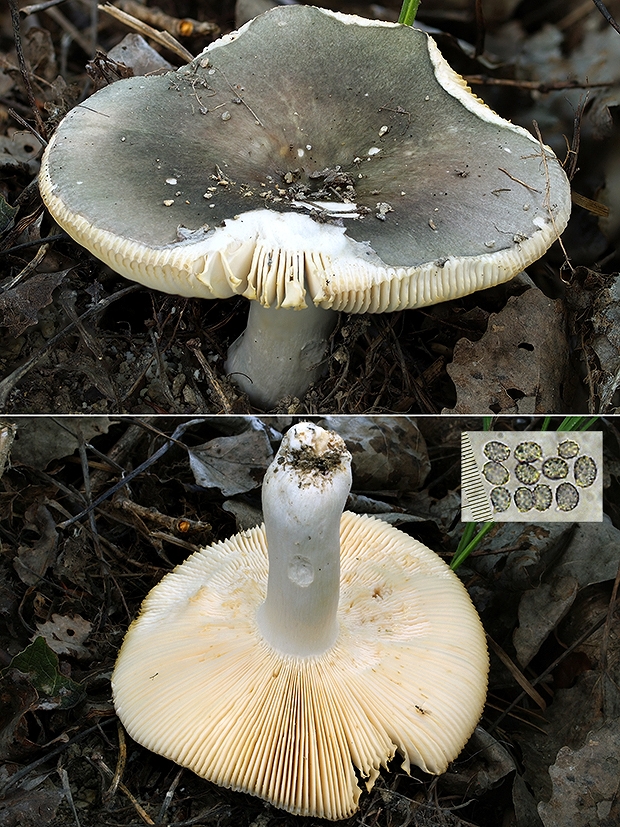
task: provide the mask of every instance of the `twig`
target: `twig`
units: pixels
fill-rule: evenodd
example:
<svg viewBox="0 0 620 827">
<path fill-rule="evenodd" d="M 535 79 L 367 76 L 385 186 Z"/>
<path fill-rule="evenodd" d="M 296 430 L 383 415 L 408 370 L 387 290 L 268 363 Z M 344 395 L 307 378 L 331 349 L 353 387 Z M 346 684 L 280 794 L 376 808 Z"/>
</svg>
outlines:
<svg viewBox="0 0 620 827">
<path fill-rule="evenodd" d="M 535 192 L 540 193 L 540 191 L 532 186 L 524 182 L 512 175 L 509 171 L 504 168 L 499 167 L 498 170 L 504 173 L 513 181 L 520 184 L 529 190 Z"/>
<path fill-rule="evenodd" d="M 110 717 L 107 721 L 100 722 L 89 728 L 80 732 L 45 755 L 33 761 L 10 776 L 0 788 L 0 799 L 5 796 L 6 792 L 34 769 L 56 757 L 89 735 L 114 721 L 115 717 Z"/>
<path fill-rule="evenodd" d="M 171 804 L 175 792 L 184 771 L 182 766 L 178 771 L 173 780 L 165 796 L 157 819 L 157 823 L 163 823 L 167 812 Z"/>
<path fill-rule="evenodd" d="M 118 741 L 118 748 L 119 748 L 116 768 L 112 782 L 109 787 L 102 795 L 104 803 L 108 803 L 113 799 L 122 780 L 126 763 L 127 755 L 125 733 L 124 728 L 119 720 L 117 725 Z"/>
<path fill-rule="evenodd" d="M 150 521 L 161 527 L 169 531 L 182 533 L 212 531 L 212 525 L 206 522 L 193 520 L 184 517 L 178 518 L 163 514 L 154 508 L 149 508 L 136 503 L 125 497 L 119 497 L 114 503 L 114 505 L 146 522 Z"/>
<path fill-rule="evenodd" d="M 61 11 L 54 7 L 47 8 L 45 13 L 67 33 L 74 42 L 78 44 L 84 53 L 90 57 L 93 55 L 92 45 Z"/>
<path fill-rule="evenodd" d="M 45 140 L 47 136 L 45 127 L 35 99 L 30 79 L 30 74 L 26 62 L 21 41 L 21 36 L 19 12 L 17 4 L 17 0 L 9 0 L 10 10 L 15 44 L 20 70 L 24 84 L 26 93 L 37 127 L 38 132 Z"/>
<path fill-rule="evenodd" d="M 78 815 L 73 798 L 68 775 L 66 769 L 60 765 L 60 758 L 57 771 L 61 780 L 63 791 L 72 811 L 77 827 L 81 827 Z"/>
<path fill-rule="evenodd" d="M 530 682 L 532 686 L 535 686 L 556 669 L 558 665 L 602 626 L 606 623 L 610 612 L 616 608 L 618 602 L 618 598 L 612 602 L 611 600 L 607 611 L 597 618 L 585 632 L 575 641 L 542 672 L 536 678 Z M 523 691 L 508 705 L 499 717 L 488 729 L 489 733 L 496 729 L 504 719 L 523 699 L 527 693 Z"/>
<path fill-rule="evenodd" d="M 165 437 L 166 441 L 156 452 L 140 465 L 115 484 L 95 500 L 84 510 L 70 519 L 58 525 L 58 528 L 63 529 L 67 528 L 87 516 L 103 502 L 127 485 L 134 479 L 159 460 L 187 429 L 195 425 L 204 423 L 204 418 L 199 419 L 193 419 L 179 425 L 173 433 L 171 437 Z"/>
<path fill-rule="evenodd" d="M 571 80 L 563 81 L 554 81 L 546 82 L 522 80 L 507 78 L 497 78 L 482 74 L 475 75 L 465 75 L 464 78 L 469 85 L 493 85 L 514 87 L 526 90 L 536 91 L 544 94 L 554 91 L 559 91 L 564 89 L 595 88 L 613 86 L 615 82 L 611 80 L 604 82 L 591 83 L 586 81 Z"/>
<path fill-rule="evenodd" d="M 227 414 L 231 412 L 232 408 L 230 403 L 219 382 L 201 350 L 199 339 L 191 339 L 186 342 L 187 347 L 191 350 L 201 366 L 210 385 L 222 408 L 223 412 Z"/>
<path fill-rule="evenodd" d="M 618 24 L 609 12 L 601 0 L 593 0 L 594 4 L 604 18 L 612 27 L 616 31 L 620 34 L 620 27 Z"/>
<path fill-rule="evenodd" d="M 542 710 L 546 709 L 547 704 L 540 694 L 535 690 L 531 683 L 504 650 L 487 634 L 487 640 L 491 648 L 519 685 Z"/>
<path fill-rule="evenodd" d="M 17 284 L 36 270 L 47 254 L 49 250 L 49 243 L 44 243 L 39 249 L 31 261 L 9 282 L 5 285 L 0 286 L 0 294 L 12 289 L 17 286 Z"/>
<path fill-rule="evenodd" d="M 153 40 L 171 51 L 188 63 L 192 61 L 194 57 L 190 52 L 171 35 L 167 32 L 162 32 L 152 27 L 115 7 L 110 2 L 103 5 L 99 5 L 98 8 L 141 34 L 145 37 Z"/>
<path fill-rule="evenodd" d="M 118 786 L 131 802 L 142 820 L 148 825 L 155 825 L 155 823 L 124 783 L 119 782 Z M 111 778 L 114 778 L 114 774 L 104 761 L 101 755 L 97 754 L 94 754 L 90 759 L 104 774 Z"/>
<path fill-rule="evenodd" d="M 565 264 L 572 272 L 574 269 L 571 263 L 557 227 L 551 204 L 550 195 L 550 178 L 549 173 L 548 160 L 539 126 L 536 120 L 533 120 L 533 124 L 540 146 L 542 162 L 545 170 L 546 186 L 545 205 L 556 234 L 558 243 L 565 257 Z"/>
<path fill-rule="evenodd" d="M 9 108 L 8 112 L 17 122 L 31 133 L 43 147 L 47 146 L 47 142 L 45 138 L 29 123 L 16 112 L 13 108 Z"/>
<path fill-rule="evenodd" d="M 151 8 L 133 0 L 119 0 L 119 4 L 123 11 L 146 23 L 157 27 L 168 32 L 175 37 L 203 36 L 207 35 L 216 36 L 221 30 L 217 24 L 209 22 L 202 22 L 189 18 L 180 19 L 164 13 L 158 8 Z"/>
<path fill-rule="evenodd" d="M 22 365 L 17 368 L 0 382 L 0 408 L 5 408 L 8 396 L 17 384 L 32 368 L 76 326 L 76 322 L 70 322 L 63 330 L 51 339 Z M 128 287 L 119 291 L 86 311 L 78 318 L 82 321 L 94 314 L 102 311 L 116 301 L 137 290 L 142 289 L 141 285 L 133 284 Z"/>
</svg>

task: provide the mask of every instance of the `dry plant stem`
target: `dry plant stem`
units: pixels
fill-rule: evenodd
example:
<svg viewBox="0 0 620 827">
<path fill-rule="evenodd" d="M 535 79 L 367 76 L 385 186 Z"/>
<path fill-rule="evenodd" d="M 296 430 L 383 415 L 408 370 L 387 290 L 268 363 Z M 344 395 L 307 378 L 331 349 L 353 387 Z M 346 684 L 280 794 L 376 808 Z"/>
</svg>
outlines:
<svg viewBox="0 0 620 827">
<path fill-rule="evenodd" d="M 184 769 L 182 766 L 175 776 L 165 796 L 156 823 L 163 824 L 167 812 L 171 804 L 177 787 L 181 779 Z"/>
<path fill-rule="evenodd" d="M 512 660 L 504 651 L 487 633 L 487 641 L 495 653 L 509 671 L 519 685 L 542 710 L 545 710 L 547 705 L 543 698 L 534 688 L 530 682 Z"/>
<path fill-rule="evenodd" d="M 36 253 L 32 260 L 7 284 L 2 286 L 0 289 L 0 294 L 6 291 L 13 289 L 17 284 L 36 270 L 47 254 L 49 250 L 49 244 L 43 244 Z"/>
<path fill-rule="evenodd" d="M 65 2 L 65 0 L 47 0 L 44 2 L 21 7 L 20 11 L 22 15 L 26 16 L 44 11 L 51 7 L 59 5 Z"/>
<path fill-rule="evenodd" d="M 552 225 L 556 229 L 556 222 L 551 205 L 550 182 L 548 162 L 540 129 L 536 120 L 532 120 L 536 136 L 539 142 L 541 151 L 541 159 L 545 171 L 546 181 L 546 189 L 545 202 Z M 569 268 L 571 272 L 575 271 L 569 259 L 568 254 L 562 240 L 560 233 L 557 233 L 557 242 L 562 250 L 565 258 L 564 266 Z"/>
<path fill-rule="evenodd" d="M 593 0 L 594 4 L 604 18 L 612 27 L 616 31 L 620 34 L 620 27 L 601 0 Z"/>
<path fill-rule="evenodd" d="M 159 460 L 187 429 L 195 425 L 204 423 L 204 419 L 193 419 L 183 423 L 177 427 L 171 437 L 166 437 L 166 442 L 152 455 L 144 462 L 125 477 L 110 488 L 93 502 L 84 510 L 70 519 L 59 525 L 59 528 L 64 529 L 79 521 L 89 514 L 103 502 L 127 485 L 140 474 Z"/>
<path fill-rule="evenodd" d="M 114 504 L 123 510 L 135 515 L 145 521 L 150 521 L 167 530 L 167 531 L 189 533 L 187 532 L 211 531 L 212 527 L 210 523 L 182 518 L 176 518 L 162 514 L 154 508 L 150 508 L 140 505 L 125 497 L 119 497 Z M 187 528 L 183 525 L 186 524 Z"/>
<path fill-rule="evenodd" d="M 112 801 L 122 780 L 125 768 L 127 756 L 126 741 L 124 729 L 119 721 L 117 723 L 118 745 L 118 754 L 116 768 L 112 782 L 109 787 L 102 796 L 104 803 Z"/>
<path fill-rule="evenodd" d="M 215 36 L 219 34 L 220 30 L 216 24 L 208 22 L 202 22 L 189 18 L 180 19 L 166 14 L 157 8 L 150 8 L 134 0 L 119 0 L 119 5 L 122 10 L 140 20 L 155 27 L 165 30 L 175 37 L 186 37 L 198 35 L 208 35 Z"/>
<path fill-rule="evenodd" d="M 0 382 L 0 408 L 5 408 L 8 396 L 22 378 L 52 349 L 76 326 L 76 322 L 70 322 L 65 329 L 52 338 L 35 354 Z M 82 321 L 94 314 L 103 311 L 114 302 L 139 289 L 141 285 L 135 284 L 117 292 L 88 310 L 79 317 Z"/>
<path fill-rule="evenodd" d="M 506 86 L 530 90 L 539 92 L 543 94 L 553 91 L 559 91 L 564 89 L 593 88 L 602 88 L 613 85 L 613 81 L 592 83 L 585 81 L 580 81 L 576 80 L 543 82 L 522 80 L 507 78 L 497 78 L 482 74 L 466 75 L 463 77 L 469 85 L 489 85 Z"/>
<path fill-rule="evenodd" d="M 105 458 L 108 462 L 120 472 L 122 471 L 122 465 L 128 453 L 133 450 L 139 440 L 145 436 L 144 425 L 149 425 L 154 419 L 154 417 L 145 417 L 140 425 L 134 424 L 130 424 L 117 441 L 109 451 Z M 91 477 L 91 484 L 94 491 L 97 491 L 102 485 L 106 484 L 111 472 L 96 471 Z"/>
<path fill-rule="evenodd" d="M 186 64 L 193 60 L 194 56 L 171 35 L 167 32 L 161 32 L 146 24 L 132 16 L 122 11 L 109 3 L 103 5 L 99 5 L 98 8 L 144 36 L 153 40 L 171 51 L 181 58 Z"/>
<path fill-rule="evenodd" d="M 200 341 L 197 339 L 191 339 L 186 342 L 187 347 L 191 350 L 199 363 L 212 390 L 220 405 L 221 409 L 218 413 L 223 413 L 228 414 L 232 412 L 232 407 L 225 392 L 212 369 L 208 363 L 200 347 Z"/>
<path fill-rule="evenodd" d="M 532 687 L 536 685 L 548 675 L 572 652 L 584 642 L 602 626 L 606 623 L 610 612 L 616 609 L 618 602 L 618 598 L 610 603 L 607 612 L 597 618 L 586 631 L 543 671 L 531 683 Z M 497 728 L 504 719 L 523 699 L 528 694 L 524 691 L 517 696 L 504 710 L 497 720 L 487 729 L 490 734 Z"/>
<path fill-rule="evenodd" d="M 17 0 L 9 0 L 9 4 L 13 29 L 16 50 L 20 69 L 26 92 L 37 127 L 38 132 L 45 138 L 47 137 L 45 126 L 37 106 L 30 79 L 30 75 L 24 55 L 21 41 L 20 22 Z"/>
<path fill-rule="evenodd" d="M 40 757 L 21 768 L 8 778 L 0 788 L 0 798 L 4 797 L 9 789 L 14 786 L 36 768 L 58 756 L 83 739 L 104 727 L 112 723 L 116 718 L 110 717 L 107 721 L 100 722 L 77 734 L 59 746 L 53 749 L 45 755 Z"/>
<path fill-rule="evenodd" d="M 84 324 L 79 317 L 75 309 L 76 293 L 71 290 L 61 288 L 59 295 L 59 303 L 69 318 L 76 326 L 86 348 L 92 353 L 96 360 L 101 361 L 104 357 L 104 353 L 98 340 Z"/>
<path fill-rule="evenodd" d="M 103 607 L 104 611 L 98 614 L 100 626 L 105 620 L 104 616 L 108 615 L 111 602 L 110 569 L 101 549 L 94 511 L 89 511 L 89 523 L 91 535 L 95 552 L 99 561 L 100 571 L 103 580 L 105 599 Z M 79 441 L 78 447 L 81 463 L 84 484 L 85 498 L 88 504 L 92 504 L 92 495 L 90 483 L 90 476 L 85 441 L 82 432 L 80 420 L 78 418 L 76 430 Z"/>
<path fill-rule="evenodd" d="M 94 53 L 91 42 L 70 22 L 60 10 L 54 7 L 51 7 L 46 10 L 46 14 L 66 32 L 71 38 L 82 50 L 90 58 Z"/>
<path fill-rule="evenodd" d="M 59 759 L 57 771 L 61 780 L 63 791 L 66 798 L 72 811 L 77 827 L 81 827 L 78 815 L 73 798 L 70 784 L 68 774 L 65 768 L 60 765 L 60 759 Z"/>
<path fill-rule="evenodd" d="M 133 805 L 141 819 L 148 825 L 155 825 L 155 823 L 127 787 L 120 780 L 118 786 L 127 797 Z M 114 778 L 114 774 L 104 761 L 100 755 L 94 754 L 90 760 L 109 778 Z"/>
</svg>

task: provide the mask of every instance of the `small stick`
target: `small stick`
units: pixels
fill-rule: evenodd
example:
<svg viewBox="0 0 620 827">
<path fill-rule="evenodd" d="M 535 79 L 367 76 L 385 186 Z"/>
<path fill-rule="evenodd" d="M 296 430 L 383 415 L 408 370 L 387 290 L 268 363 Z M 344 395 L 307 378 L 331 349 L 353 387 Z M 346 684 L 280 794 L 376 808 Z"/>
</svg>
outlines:
<svg viewBox="0 0 620 827">
<path fill-rule="evenodd" d="M 200 343 L 198 339 L 191 339 L 186 342 L 187 347 L 192 351 L 201 366 L 210 385 L 219 401 L 224 413 L 231 413 L 231 405 L 213 371 L 204 356 L 200 348 Z"/>
<path fill-rule="evenodd" d="M 503 172 L 513 181 L 520 184 L 528 189 L 528 190 L 539 193 L 540 191 L 532 186 L 522 181 L 514 176 L 504 168 L 498 167 L 499 171 Z"/>
<path fill-rule="evenodd" d="M 118 786 L 131 802 L 135 808 L 138 814 L 147 825 L 155 825 L 155 823 L 126 786 L 125 784 L 119 781 Z M 113 778 L 114 774 L 99 754 L 95 754 L 91 759 L 102 771 L 106 775 L 111 778 Z"/>
<path fill-rule="evenodd" d="M 16 0 L 9 0 L 10 10 L 15 44 L 20 70 L 28 99 L 37 126 L 37 130 L 46 140 L 47 134 L 43 121 L 37 105 L 30 80 L 30 74 L 26 62 L 22 46 L 19 13 Z"/>
<path fill-rule="evenodd" d="M 184 771 L 182 766 L 178 771 L 173 780 L 170 787 L 167 792 L 158 816 L 157 823 L 164 823 L 166 813 L 170 806 L 175 792 Z"/>
<path fill-rule="evenodd" d="M 0 408 L 5 408 L 8 396 L 19 381 L 54 347 L 76 326 L 75 322 L 70 322 L 62 331 L 52 338 L 22 365 L 17 368 L 0 382 Z M 124 289 L 119 291 L 86 311 L 79 317 L 82 321 L 94 313 L 101 312 L 114 302 L 135 291 L 143 288 L 138 284 L 134 284 Z"/>
<path fill-rule="evenodd" d="M 99 5 L 98 8 L 141 34 L 145 37 L 153 40 L 171 51 L 188 63 L 192 61 L 194 57 L 190 52 L 171 35 L 167 32 L 162 32 L 157 30 L 127 13 L 122 11 L 114 6 L 110 2 L 103 5 Z"/>
<path fill-rule="evenodd" d="M 160 28 L 168 32 L 175 37 L 185 37 L 205 35 L 216 36 L 221 31 L 215 23 L 198 21 L 191 18 L 178 19 L 163 12 L 158 8 L 150 8 L 134 0 L 119 0 L 119 4 L 123 11 L 146 23 Z"/>
<path fill-rule="evenodd" d="M 122 780 L 126 763 L 127 755 L 125 733 L 122 725 L 119 720 L 117 725 L 118 739 L 118 744 L 119 750 L 116 768 L 112 782 L 109 788 L 104 792 L 103 797 L 104 802 L 107 803 L 113 799 Z"/>
</svg>

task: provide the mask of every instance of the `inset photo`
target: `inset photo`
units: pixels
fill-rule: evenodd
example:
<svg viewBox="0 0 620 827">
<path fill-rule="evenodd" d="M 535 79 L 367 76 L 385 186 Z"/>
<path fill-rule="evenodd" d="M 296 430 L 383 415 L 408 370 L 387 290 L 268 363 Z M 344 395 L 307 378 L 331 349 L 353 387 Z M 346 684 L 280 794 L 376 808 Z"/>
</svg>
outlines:
<svg viewBox="0 0 620 827">
<path fill-rule="evenodd" d="M 603 517 L 602 431 L 575 432 L 557 431 L 540 431 L 524 433 L 517 431 L 463 431 L 461 438 L 462 521 L 528 522 L 533 519 L 544 522 L 568 521 L 601 522 Z"/>
</svg>

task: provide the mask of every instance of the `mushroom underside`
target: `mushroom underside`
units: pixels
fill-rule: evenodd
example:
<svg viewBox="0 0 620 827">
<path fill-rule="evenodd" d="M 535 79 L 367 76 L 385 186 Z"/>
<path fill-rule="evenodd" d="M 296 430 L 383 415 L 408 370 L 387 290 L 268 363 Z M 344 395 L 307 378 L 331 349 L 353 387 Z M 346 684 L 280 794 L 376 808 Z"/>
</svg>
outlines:
<svg viewBox="0 0 620 827">
<path fill-rule="evenodd" d="M 259 636 L 255 614 L 265 597 L 268 568 L 264 528 L 257 528 L 194 554 L 149 593 L 138 618 L 127 633 L 113 677 L 114 702 L 119 716 L 133 739 L 218 784 L 257 795 L 292 813 L 336 819 L 348 817 L 358 806 L 357 772 L 372 786 L 380 770 L 398 750 L 407 771 L 411 762 L 432 773 L 442 773 L 463 747 L 481 714 L 486 690 L 487 653 L 481 624 L 462 584 L 433 552 L 385 523 L 345 512 L 341 522 L 341 591 L 336 644 L 322 655 L 300 659 L 276 651 Z"/>
</svg>

